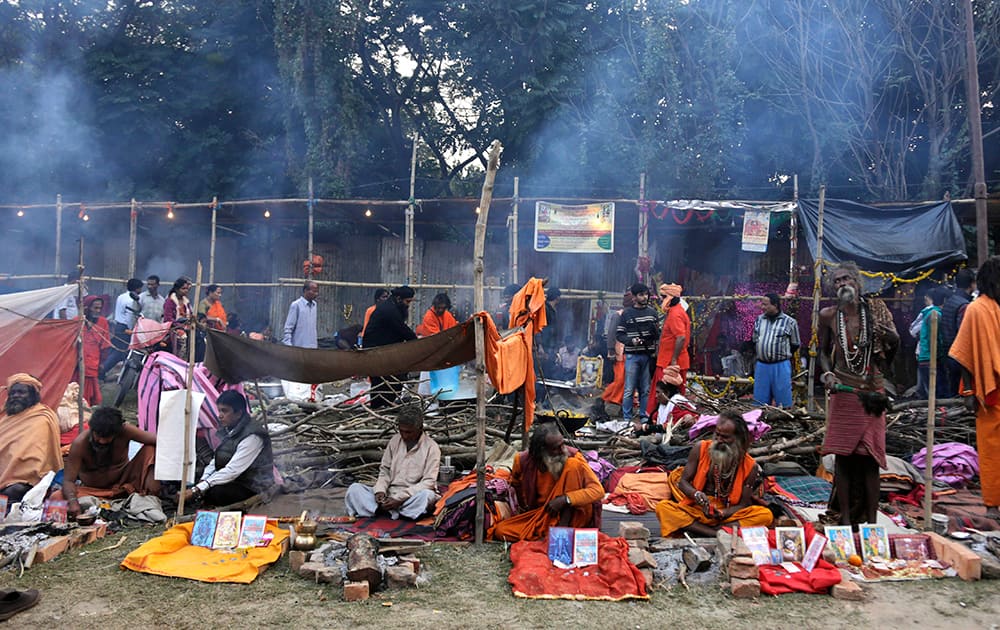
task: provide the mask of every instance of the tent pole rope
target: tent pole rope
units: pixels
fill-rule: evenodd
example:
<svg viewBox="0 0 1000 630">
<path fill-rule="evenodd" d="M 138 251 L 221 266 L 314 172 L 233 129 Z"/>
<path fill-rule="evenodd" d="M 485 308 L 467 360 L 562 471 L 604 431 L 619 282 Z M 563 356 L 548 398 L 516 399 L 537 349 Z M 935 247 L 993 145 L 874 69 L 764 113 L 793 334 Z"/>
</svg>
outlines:
<svg viewBox="0 0 1000 630">
<path fill-rule="evenodd" d="M 477 221 L 475 229 L 474 254 L 474 310 L 477 315 L 475 319 L 476 373 L 476 416 L 477 420 L 476 437 L 476 501 L 475 524 L 475 545 L 482 546 L 484 537 L 485 477 L 486 394 L 485 353 L 485 328 L 481 314 L 484 310 L 484 252 L 486 236 L 487 221 L 501 149 L 501 143 L 494 139 L 489 150 L 488 165 L 482 190 Z"/>
</svg>

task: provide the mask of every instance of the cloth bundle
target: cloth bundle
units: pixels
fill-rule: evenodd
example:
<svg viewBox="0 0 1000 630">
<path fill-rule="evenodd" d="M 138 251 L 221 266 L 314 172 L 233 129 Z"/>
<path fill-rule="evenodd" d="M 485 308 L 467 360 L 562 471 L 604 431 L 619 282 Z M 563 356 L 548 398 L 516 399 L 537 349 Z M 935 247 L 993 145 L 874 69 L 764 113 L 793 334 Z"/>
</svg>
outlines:
<svg viewBox="0 0 1000 630">
<path fill-rule="evenodd" d="M 979 474 L 979 462 L 976 450 L 968 445 L 955 442 L 948 442 L 933 446 L 933 475 L 935 480 L 944 482 L 953 487 L 963 487 L 975 476 Z M 912 464 L 922 471 L 926 468 L 926 447 L 913 455 Z"/>
<path fill-rule="evenodd" d="M 762 412 L 760 408 L 741 414 L 748 426 L 753 441 L 757 441 L 771 430 L 771 426 L 760 419 Z M 693 439 L 702 434 L 715 427 L 718 421 L 718 415 L 702 415 L 694 425 L 688 431 L 689 438 Z"/>
</svg>

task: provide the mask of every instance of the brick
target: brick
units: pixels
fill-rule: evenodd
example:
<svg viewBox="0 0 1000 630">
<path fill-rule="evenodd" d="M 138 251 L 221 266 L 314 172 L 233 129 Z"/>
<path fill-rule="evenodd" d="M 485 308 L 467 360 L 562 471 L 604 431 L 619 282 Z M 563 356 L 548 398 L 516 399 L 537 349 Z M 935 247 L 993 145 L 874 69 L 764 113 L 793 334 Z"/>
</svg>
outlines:
<svg viewBox="0 0 1000 630">
<path fill-rule="evenodd" d="M 630 548 L 629 553 L 629 561 L 639 569 L 648 568 L 652 568 L 657 566 L 655 559 L 649 551 L 638 548 Z"/>
<path fill-rule="evenodd" d="M 650 530 L 637 521 L 624 521 L 619 523 L 619 536 L 628 540 L 633 540 L 638 539 L 647 540 L 650 535 Z"/>
<path fill-rule="evenodd" d="M 344 582 L 343 596 L 345 601 L 358 601 L 367 600 L 369 597 L 369 585 L 367 581 L 355 582 Z"/>
<path fill-rule="evenodd" d="M 837 599 L 849 601 L 864 601 L 864 592 L 860 585 L 850 578 L 848 573 L 845 570 L 841 570 L 841 583 L 834 585 L 831 589 L 831 595 Z"/>
<path fill-rule="evenodd" d="M 107 535 L 108 531 L 108 523 L 103 521 L 99 521 L 93 526 L 96 531 L 96 538 L 99 539 L 103 538 Z"/>
<path fill-rule="evenodd" d="M 415 585 L 416 581 L 416 575 L 408 563 L 387 567 L 386 572 L 386 582 L 389 588 L 405 588 Z"/>
<path fill-rule="evenodd" d="M 291 570 L 297 573 L 302 565 L 306 563 L 306 553 L 302 551 L 291 551 L 288 555 L 288 559 Z"/>
<path fill-rule="evenodd" d="M 39 546 L 33 559 L 33 563 L 42 563 L 49 562 L 69 548 L 70 540 L 69 536 L 54 537 L 42 542 Z"/>
<path fill-rule="evenodd" d="M 730 583 L 732 595 L 736 598 L 749 599 L 759 597 L 760 593 L 760 584 L 758 580 L 754 579 L 747 579 L 733 578 Z"/>
<path fill-rule="evenodd" d="M 642 539 L 627 539 L 626 541 L 630 549 L 649 549 L 650 546 L 648 540 Z"/>
<path fill-rule="evenodd" d="M 407 562 L 411 564 L 413 568 L 413 572 L 419 575 L 421 562 L 419 558 L 415 555 L 403 555 L 399 556 L 399 562 Z"/>
<path fill-rule="evenodd" d="M 646 589 L 652 589 L 654 585 L 654 579 L 653 570 L 650 568 L 644 568 L 639 570 L 644 578 L 646 585 Z"/>
<path fill-rule="evenodd" d="M 938 559 L 953 566 L 961 579 L 968 581 L 979 580 L 982 576 L 982 560 L 977 554 L 960 542 L 949 540 L 933 532 L 926 533 L 933 546 Z"/>
<path fill-rule="evenodd" d="M 317 579 L 317 572 L 325 568 L 327 566 L 323 563 L 311 562 L 302 562 L 297 570 L 298 575 L 306 579 L 315 580 Z"/>
<path fill-rule="evenodd" d="M 741 537 L 738 536 L 733 539 L 733 556 L 738 557 L 752 557 L 751 551 Z"/>
<path fill-rule="evenodd" d="M 728 574 L 731 578 L 746 579 L 759 579 L 759 567 L 755 564 L 751 558 L 739 557 L 733 557 L 728 565 Z"/>
<path fill-rule="evenodd" d="M 315 580 L 318 583 L 331 584 L 337 586 L 342 585 L 344 581 L 343 572 L 340 566 L 333 566 L 325 565 L 316 571 Z"/>
</svg>

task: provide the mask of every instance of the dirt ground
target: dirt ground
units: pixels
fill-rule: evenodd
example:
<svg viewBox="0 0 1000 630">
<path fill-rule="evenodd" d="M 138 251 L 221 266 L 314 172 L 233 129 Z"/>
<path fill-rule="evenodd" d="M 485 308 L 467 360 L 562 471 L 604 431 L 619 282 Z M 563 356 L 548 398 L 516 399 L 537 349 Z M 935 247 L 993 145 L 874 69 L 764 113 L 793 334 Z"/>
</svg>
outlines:
<svg viewBox="0 0 1000 630">
<path fill-rule="evenodd" d="M 133 528 L 29 569 L 20 578 L 15 571 L 0 572 L 0 587 L 37 588 L 43 592 L 40 605 L 13 618 L 9 627 L 177 628 L 253 628 L 294 626 L 298 628 L 471 628 L 547 628 L 568 626 L 622 628 L 702 627 L 807 628 L 856 627 L 997 628 L 1000 621 L 1000 590 L 995 582 L 964 583 L 956 580 L 865 585 L 866 602 L 845 602 L 821 595 L 791 595 L 736 601 L 717 587 L 654 591 L 649 602 L 589 602 L 526 600 L 513 597 L 506 580 L 510 566 L 504 546 L 490 543 L 481 550 L 438 543 L 419 552 L 430 582 L 423 588 L 382 592 L 366 602 L 343 603 L 339 588 L 311 583 L 291 572 L 285 557 L 250 585 L 212 584 L 135 573 L 118 567 L 125 555 L 161 530 L 154 528 Z M 124 535 L 128 538 L 119 548 L 107 549 Z"/>
</svg>

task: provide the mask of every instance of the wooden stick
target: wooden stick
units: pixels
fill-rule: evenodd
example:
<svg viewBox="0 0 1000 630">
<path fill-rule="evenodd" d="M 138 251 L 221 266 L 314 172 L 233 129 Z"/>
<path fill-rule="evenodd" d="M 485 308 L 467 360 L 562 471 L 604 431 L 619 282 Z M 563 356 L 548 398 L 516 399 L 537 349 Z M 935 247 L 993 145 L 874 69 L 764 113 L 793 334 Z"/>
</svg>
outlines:
<svg viewBox="0 0 1000 630">
<path fill-rule="evenodd" d="M 57 279 L 61 275 L 60 271 L 61 247 L 62 221 L 62 198 L 61 194 L 57 194 L 56 211 L 56 223 L 55 246 L 55 267 L 54 272 Z M 78 303 L 78 309 L 80 306 Z"/>
<path fill-rule="evenodd" d="M 411 285 L 416 279 L 414 276 L 414 227 L 415 203 L 415 179 L 418 135 L 414 132 L 412 147 L 410 181 L 410 191 L 408 205 L 405 214 L 406 223 L 405 230 L 406 262 L 406 284 Z"/>
<path fill-rule="evenodd" d="M 476 409 L 477 428 L 476 443 L 476 471 L 477 475 L 476 492 L 475 540 L 477 546 L 482 545 L 484 536 L 485 473 L 486 397 L 485 350 L 485 331 L 482 317 L 476 316 L 475 321 L 476 375 L 477 396 Z M 482 190 L 477 221 L 475 229 L 474 256 L 474 310 L 477 315 L 484 310 L 484 251 L 488 216 L 501 149 L 500 141 L 494 139 L 489 150 L 488 166 Z"/>
<path fill-rule="evenodd" d="M 135 277 L 136 269 L 136 249 L 137 227 L 137 201 L 132 197 L 130 207 L 129 236 L 129 246 L 128 273 L 130 278 Z"/>
<path fill-rule="evenodd" d="M 311 175 L 308 180 L 308 263 L 306 276 L 308 280 L 313 280 L 313 268 L 312 264 L 314 249 L 314 207 L 315 203 L 314 198 L 313 180 Z"/>
<path fill-rule="evenodd" d="M 932 310 L 930 314 L 930 360 L 928 386 L 925 463 L 924 480 L 925 489 L 924 500 L 924 530 L 932 530 L 933 484 L 933 450 L 935 438 L 937 368 L 937 339 L 939 323 L 939 315 L 937 310 Z"/>
<path fill-rule="evenodd" d="M 637 246 L 639 261 L 644 261 L 648 259 L 648 212 L 646 212 L 640 207 L 638 214 L 638 242 Z M 645 185 L 646 173 L 640 173 L 639 196 L 638 204 L 641 206 L 644 202 L 645 198 Z M 640 281 L 648 285 L 651 270 L 647 270 L 641 274 Z"/>
<path fill-rule="evenodd" d="M 78 430 L 81 434 L 84 429 L 84 404 L 85 366 L 83 337 L 87 319 L 83 304 L 83 283 L 82 276 L 84 268 L 84 239 L 81 235 L 79 243 L 79 258 L 77 267 L 80 277 L 77 290 L 77 306 L 80 319 L 80 324 L 78 340 L 78 360 L 77 367 L 79 376 L 78 380 L 79 388 L 77 405 L 78 415 Z"/>
<path fill-rule="evenodd" d="M 213 196 L 211 207 L 211 225 L 210 244 L 209 267 L 209 284 L 214 283 L 215 256 L 217 229 L 217 220 L 218 198 Z M 196 293 L 194 303 L 197 303 L 201 295 Z"/>
<path fill-rule="evenodd" d="M 799 197 L 798 182 L 798 177 L 795 173 L 793 176 L 793 201 L 796 202 L 796 208 L 790 212 L 789 231 L 789 244 L 790 248 L 789 271 L 789 287 L 796 286 L 798 282 L 797 259 L 797 249 L 798 243 L 797 234 L 798 230 L 797 219 L 798 212 L 797 205 Z"/>
<path fill-rule="evenodd" d="M 181 484 L 176 517 L 179 518 L 184 515 L 185 499 L 184 489 L 187 482 L 189 470 L 192 463 L 191 458 L 192 454 L 189 449 L 189 444 L 192 428 L 192 394 L 197 328 L 197 318 L 192 316 L 189 320 L 188 329 L 188 365 L 186 377 L 186 388 L 184 418 L 184 435 Z M 202 277 L 202 262 L 198 260 L 195 287 L 195 296 L 199 294 Z"/>
<path fill-rule="evenodd" d="M 817 334 L 819 322 L 819 299 L 822 292 L 823 237 L 823 225 L 826 185 L 820 185 L 819 196 L 817 238 L 817 246 L 814 269 L 813 303 L 811 325 L 811 332 L 809 352 L 809 371 L 807 379 L 807 410 L 811 412 L 816 409 L 815 396 L 815 381 L 816 361 L 818 350 Z"/>
</svg>

